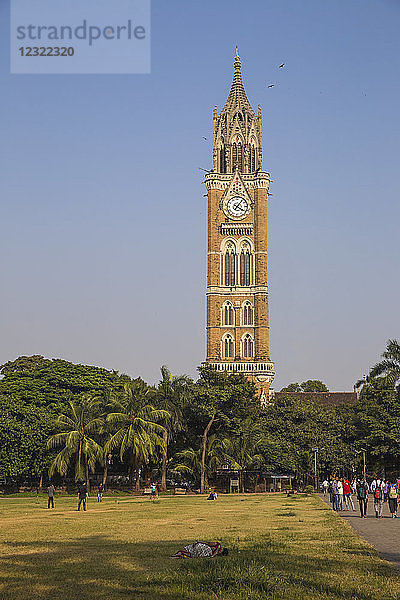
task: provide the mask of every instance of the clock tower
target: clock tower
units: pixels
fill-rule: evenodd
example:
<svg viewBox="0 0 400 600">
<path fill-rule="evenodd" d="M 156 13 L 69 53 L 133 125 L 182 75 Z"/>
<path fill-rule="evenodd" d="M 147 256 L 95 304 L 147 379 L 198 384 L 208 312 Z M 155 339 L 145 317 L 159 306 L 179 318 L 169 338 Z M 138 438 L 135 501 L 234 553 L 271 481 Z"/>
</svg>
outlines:
<svg viewBox="0 0 400 600">
<path fill-rule="evenodd" d="M 206 363 L 218 370 L 242 374 L 254 381 L 259 391 L 261 401 L 266 401 L 274 374 L 274 366 L 269 357 L 269 333 L 267 267 L 267 206 L 269 183 L 269 174 L 262 170 L 261 123 L 261 107 L 255 114 L 248 100 L 242 81 L 240 57 L 236 51 L 232 85 L 225 105 L 219 115 L 216 107 L 213 114 L 214 125 L 213 168 L 204 178 L 208 194 L 208 270 L 207 293 L 207 352 Z"/>
</svg>

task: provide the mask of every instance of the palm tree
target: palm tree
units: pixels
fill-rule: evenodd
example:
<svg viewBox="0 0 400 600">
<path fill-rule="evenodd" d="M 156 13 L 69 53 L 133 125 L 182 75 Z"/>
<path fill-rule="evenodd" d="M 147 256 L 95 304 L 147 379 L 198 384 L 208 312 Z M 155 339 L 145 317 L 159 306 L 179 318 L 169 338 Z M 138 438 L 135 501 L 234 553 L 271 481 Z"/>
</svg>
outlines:
<svg viewBox="0 0 400 600">
<path fill-rule="evenodd" d="M 391 387 L 396 388 L 400 379 L 400 343 L 395 339 L 388 340 L 386 350 L 382 353 L 383 360 L 379 362 L 371 369 L 367 379 L 367 381 L 377 377 L 383 376 L 386 377 L 388 383 Z"/>
<path fill-rule="evenodd" d="M 103 421 L 98 415 L 98 402 L 95 398 L 85 395 L 80 403 L 72 401 L 69 402 L 69 414 L 60 414 L 55 423 L 64 431 L 51 436 L 47 442 L 47 448 L 63 447 L 52 462 L 49 471 L 50 477 L 57 471 L 60 475 L 65 476 L 73 460 L 75 464 L 75 481 L 85 478 L 89 490 L 89 471 L 93 472 L 97 462 L 102 462 L 102 448 L 91 436 L 99 431 Z"/>
<path fill-rule="evenodd" d="M 223 446 L 226 453 L 226 458 L 228 463 L 233 468 L 239 470 L 241 484 L 240 482 L 241 491 L 244 492 L 244 480 L 243 471 L 246 469 L 259 469 L 264 462 L 264 458 L 262 454 L 262 447 L 269 443 L 261 425 L 254 422 L 251 418 L 247 418 L 241 423 L 239 431 L 235 434 L 223 440 Z"/>
<path fill-rule="evenodd" d="M 205 449 L 202 447 L 197 450 L 190 448 L 181 451 L 176 454 L 176 461 L 174 465 L 174 470 L 191 475 L 196 483 L 196 484 L 203 483 L 204 489 L 208 487 L 208 481 L 210 476 L 230 458 L 227 453 L 228 447 L 226 440 L 222 440 L 214 434 L 208 437 L 206 441 Z"/>
<path fill-rule="evenodd" d="M 134 472 L 136 475 L 136 490 L 140 488 L 139 468 L 154 456 L 158 448 L 164 448 L 163 435 L 166 429 L 158 421 L 169 417 L 169 413 L 163 410 L 159 410 L 146 402 L 152 391 L 142 380 L 134 380 L 125 384 L 122 400 L 114 400 L 110 407 L 112 411 L 106 417 L 106 423 L 118 429 L 110 438 L 105 445 L 105 453 L 119 447 L 121 462 L 127 454 L 130 466 L 130 478 L 132 484 Z"/>
<path fill-rule="evenodd" d="M 184 421 L 182 412 L 179 406 L 179 400 L 183 397 L 186 387 L 191 381 L 186 375 L 178 376 L 172 375 L 166 365 L 161 366 L 161 378 L 157 390 L 157 403 L 158 407 L 168 412 L 170 416 L 164 420 L 165 429 L 163 436 L 164 446 L 162 456 L 161 491 L 167 491 L 167 482 L 168 446 L 172 440 L 175 433 L 179 432 L 183 427 Z"/>
</svg>

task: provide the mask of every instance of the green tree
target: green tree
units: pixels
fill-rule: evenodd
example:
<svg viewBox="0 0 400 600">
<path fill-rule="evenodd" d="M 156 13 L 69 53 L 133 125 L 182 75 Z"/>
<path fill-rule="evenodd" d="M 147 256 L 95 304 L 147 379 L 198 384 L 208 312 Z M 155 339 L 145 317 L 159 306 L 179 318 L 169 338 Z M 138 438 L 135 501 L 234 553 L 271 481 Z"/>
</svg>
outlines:
<svg viewBox="0 0 400 600">
<path fill-rule="evenodd" d="M 54 415 L 44 408 L 28 404 L 20 399 L 9 396 L 0 396 L 0 477 L 17 481 L 23 477 L 39 476 L 49 465 L 49 457 L 46 451 L 46 442 L 49 436 L 54 430 Z"/>
<path fill-rule="evenodd" d="M 397 340 L 393 339 L 387 342 L 386 348 L 382 355 L 382 360 L 371 368 L 367 377 L 357 382 L 356 387 L 361 388 L 359 399 L 355 408 L 355 422 L 357 429 L 357 445 L 365 448 L 369 470 L 376 472 L 388 470 L 392 472 L 397 471 L 400 458 L 400 389 L 399 385 L 400 373 L 400 345 Z"/>
<path fill-rule="evenodd" d="M 123 462 L 125 455 L 128 459 L 130 480 L 132 484 L 135 473 L 136 475 L 136 488 L 139 489 L 140 485 L 139 469 L 143 465 L 148 463 L 150 459 L 154 457 L 158 449 L 164 450 L 164 443 L 163 436 L 165 429 L 158 421 L 169 418 L 169 413 L 164 410 L 156 409 L 153 405 L 146 403 L 153 392 L 142 380 L 138 379 L 125 384 L 124 394 L 120 400 L 114 400 L 110 406 L 110 411 L 105 421 L 117 430 L 110 438 L 105 445 L 106 452 L 119 448 L 121 462 Z"/>
<path fill-rule="evenodd" d="M 76 481 L 86 478 L 88 489 L 90 488 L 89 471 L 94 472 L 96 463 L 102 461 L 103 455 L 103 450 L 93 436 L 98 433 L 103 423 L 98 414 L 98 400 L 91 396 L 85 395 L 79 404 L 73 401 L 69 402 L 70 409 L 68 414 L 62 414 L 58 416 L 56 423 L 63 431 L 50 437 L 47 443 L 49 449 L 62 446 L 61 450 L 57 455 L 51 465 L 49 472 L 50 476 L 57 472 L 62 476 L 66 475 L 69 467 L 74 463 Z"/>
<path fill-rule="evenodd" d="M 162 454 L 161 487 L 161 491 L 167 491 L 167 485 L 168 447 L 173 438 L 184 426 L 184 419 L 181 408 L 183 398 L 186 390 L 191 381 L 186 375 L 178 376 L 172 375 L 166 365 L 161 366 L 161 379 L 158 385 L 156 397 L 157 406 L 168 413 L 170 415 L 164 421 L 165 430 L 163 434 L 164 446 Z"/>
<path fill-rule="evenodd" d="M 383 359 L 374 366 L 370 371 L 368 378 L 370 380 L 378 377 L 385 376 L 387 384 L 394 388 L 397 387 L 400 379 L 400 343 L 395 339 L 388 340 L 386 349 L 382 355 Z"/>
<path fill-rule="evenodd" d="M 211 475 L 219 468 L 228 461 L 230 457 L 228 456 L 229 447 L 226 440 L 221 440 L 214 434 L 207 438 L 204 455 L 203 454 L 203 447 L 198 449 L 188 448 L 177 453 L 175 457 L 174 470 L 189 475 L 193 483 L 198 487 L 203 477 L 204 481 L 204 486 L 208 488 L 208 481 Z"/>
<path fill-rule="evenodd" d="M 130 379 L 125 375 L 120 375 L 115 371 L 111 372 L 99 367 L 75 364 L 59 359 L 47 359 L 41 356 L 36 355 L 28 357 L 20 357 L 13 361 L 9 361 L 0 367 L 0 373 L 2 377 L 0 381 L 0 394 L 18 399 L 30 405 L 47 408 L 54 413 L 63 413 L 69 406 L 69 401 L 79 402 L 83 393 L 99 396 L 105 395 L 107 391 L 115 393 L 122 390 L 125 381 Z"/>
<path fill-rule="evenodd" d="M 329 473 L 339 472 L 343 474 L 351 474 L 355 455 L 354 450 L 355 428 L 353 418 L 354 408 L 345 406 L 339 407 L 322 406 L 319 402 L 309 399 L 299 398 L 288 393 L 277 396 L 273 403 L 265 407 L 261 418 L 268 443 L 260 443 L 260 450 L 263 455 L 266 467 L 272 470 L 292 471 L 301 478 L 306 478 L 313 472 L 313 447 L 321 448 L 318 457 L 320 470 Z"/>
<path fill-rule="evenodd" d="M 282 387 L 281 392 L 295 392 L 297 393 L 302 392 L 301 385 L 298 383 L 292 383 L 283 388 Z"/>
<path fill-rule="evenodd" d="M 189 428 L 192 424 L 198 433 L 200 439 L 201 455 L 201 465 L 200 492 L 204 493 L 206 485 L 206 464 L 207 440 L 212 430 L 218 429 L 222 436 L 238 428 L 238 423 L 246 417 L 260 410 L 260 405 L 255 396 L 255 386 L 241 375 L 220 373 L 208 366 L 199 368 L 201 378 L 192 386 L 188 408 L 192 414 L 187 416 Z"/>
<path fill-rule="evenodd" d="M 264 458 L 262 450 L 269 442 L 265 434 L 264 428 L 261 422 L 252 418 L 248 417 L 241 422 L 237 431 L 229 437 L 223 439 L 223 447 L 226 455 L 225 460 L 231 468 L 239 470 L 240 476 L 240 486 L 243 493 L 245 484 L 243 474 L 244 469 L 260 469 L 264 462 Z"/>
<path fill-rule="evenodd" d="M 285 387 L 280 390 L 283 392 L 329 392 L 328 388 L 322 381 L 318 380 L 308 380 L 300 384 L 298 383 L 292 383 Z"/>
</svg>

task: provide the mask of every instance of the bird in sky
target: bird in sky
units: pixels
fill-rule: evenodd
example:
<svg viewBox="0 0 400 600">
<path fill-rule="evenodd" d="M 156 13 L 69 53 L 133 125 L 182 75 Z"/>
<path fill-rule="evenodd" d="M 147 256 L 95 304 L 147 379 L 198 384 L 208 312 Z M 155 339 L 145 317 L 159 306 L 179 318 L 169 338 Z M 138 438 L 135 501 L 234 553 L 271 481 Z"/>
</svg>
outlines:
<svg viewBox="0 0 400 600">
<path fill-rule="evenodd" d="M 274 84 L 270 84 L 272 85 L 268 85 L 268 88 L 273 88 L 274 86 Z"/>
<path fill-rule="evenodd" d="M 279 68 L 283 68 L 285 65 L 285 63 L 283 63 L 279 65 Z"/>
<path fill-rule="evenodd" d="M 208 140 L 207 139 L 204 135 L 203 138 L 204 140 Z"/>
</svg>

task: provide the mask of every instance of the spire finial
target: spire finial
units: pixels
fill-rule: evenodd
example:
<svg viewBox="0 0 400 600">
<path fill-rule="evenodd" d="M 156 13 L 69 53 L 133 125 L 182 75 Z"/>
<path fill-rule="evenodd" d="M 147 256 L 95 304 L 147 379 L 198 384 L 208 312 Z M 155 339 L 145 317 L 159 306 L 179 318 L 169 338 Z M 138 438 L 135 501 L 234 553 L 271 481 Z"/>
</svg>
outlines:
<svg viewBox="0 0 400 600">
<path fill-rule="evenodd" d="M 236 51 L 234 63 L 234 68 L 236 72 L 241 70 L 241 63 L 240 58 L 238 52 L 238 46 L 236 46 Z"/>
</svg>

